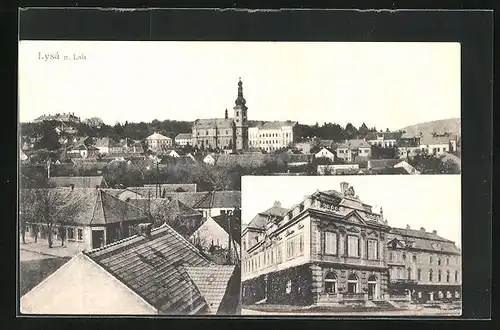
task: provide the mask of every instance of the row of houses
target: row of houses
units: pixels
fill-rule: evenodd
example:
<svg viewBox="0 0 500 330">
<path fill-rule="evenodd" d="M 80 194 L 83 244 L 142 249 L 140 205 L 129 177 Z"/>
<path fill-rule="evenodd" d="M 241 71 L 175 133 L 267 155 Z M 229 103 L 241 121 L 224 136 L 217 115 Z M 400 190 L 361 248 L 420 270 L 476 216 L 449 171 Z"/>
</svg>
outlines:
<svg viewBox="0 0 500 330">
<path fill-rule="evenodd" d="M 350 305 L 377 306 L 405 304 L 414 301 L 426 302 L 440 300 L 461 301 L 461 252 L 454 242 L 442 237 L 435 231 L 429 232 L 424 229 L 394 228 L 389 225 L 382 209 L 378 211 L 360 199 L 348 183 L 342 182 L 340 190 L 316 191 L 291 208 L 284 208 L 277 202 L 272 207 L 257 214 L 242 231 L 242 288 L 244 303 L 253 304 L 262 301 L 272 304 L 325 305 Z"/>
<path fill-rule="evenodd" d="M 425 151 L 436 156 L 440 156 L 457 151 L 459 140 L 455 135 L 447 133 L 440 134 L 424 135 L 415 137 L 401 136 L 401 133 L 386 132 L 382 133 L 369 133 L 365 139 L 356 139 L 350 140 L 340 143 L 336 143 L 331 140 L 324 140 L 319 143 L 320 149 L 314 156 L 318 158 L 327 158 L 333 161 L 337 158 L 345 162 L 365 161 L 371 158 L 373 146 L 384 148 L 397 148 L 397 157 L 402 159 L 414 156 L 418 151 Z M 305 152 L 310 152 L 311 146 L 306 143 L 303 142 L 296 144 L 296 148 Z"/>
</svg>

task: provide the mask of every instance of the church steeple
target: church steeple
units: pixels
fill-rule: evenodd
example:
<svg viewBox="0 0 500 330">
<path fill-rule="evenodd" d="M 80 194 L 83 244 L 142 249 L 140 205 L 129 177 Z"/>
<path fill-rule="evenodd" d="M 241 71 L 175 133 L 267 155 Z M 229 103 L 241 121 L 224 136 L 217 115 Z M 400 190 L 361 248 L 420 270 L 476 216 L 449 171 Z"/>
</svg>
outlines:
<svg viewBox="0 0 500 330">
<path fill-rule="evenodd" d="M 243 89 L 242 84 L 241 77 L 239 78 L 238 87 L 238 96 L 236 100 L 235 101 L 236 106 L 240 106 L 244 107 L 246 103 L 246 101 L 243 96 Z"/>
<path fill-rule="evenodd" d="M 225 119 L 228 119 L 228 111 L 226 107 L 225 112 Z"/>
</svg>

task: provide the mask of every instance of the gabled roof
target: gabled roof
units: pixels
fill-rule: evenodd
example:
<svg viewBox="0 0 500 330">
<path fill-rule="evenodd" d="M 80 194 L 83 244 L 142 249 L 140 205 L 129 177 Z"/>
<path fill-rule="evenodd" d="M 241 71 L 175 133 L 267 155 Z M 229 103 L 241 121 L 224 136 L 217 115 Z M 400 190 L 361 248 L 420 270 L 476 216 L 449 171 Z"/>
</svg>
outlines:
<svg viewBox="0 0 500 330">
<path fill-rule="evenodd" d="M 181 139 L 190 139 L 192 138 L 192 134 L 190 133 L 179 133 L 175 138 L 176 140 Z"/>
<path fill-rule="evenodd" d="M 289 210 L 280 206 L 276 205 L 274 205 L 274 206 L 264 211 L 257 214 L 251 221 L 247 226 L 247 228 L 263 229 L 266 226 L 268 219 L 270 216 L 275 217 L 281 217 L 285 215 Z"/>
<path fill-rule="evenodd" d="M 150 237 L 135 236 L 87 253 L 85 254 L 140 296 L 162 314 L 195 314 L 207 308 L 208 304 L 200 291 L 187 272 L 186 267 L 206 267 L 214 265 L 205 255 L 168 225 L 152 230 Z"/>
<path fill-rule="evenodd" d="M 234 123 L 233 119 L 229 118 L 228 119 L 220 118 L 212 118 L 208 119 L 197 119 L 193 124 L 193 129 L 216 129 L 214 128 L 222 129 L 226 129 L 232 128 Z"/>
<path fill-rule="evenodd" d="M 106 185 L 103 176 L 74 176 L 70 177 L 49 177 L 49 185 L 53 185 L 56 187 L 69 187 L 72 185 L 76 188 L 95 188 L 96 186 L 101 187 Z"/>
<path fill-rule="evenodd" d="M 443 252 L 448 253 L 459 254 L 460 251 L 453 241 L 449 240 L 437 235 L 437 233 L 426 232 L 425 230 L 420 230 L 397 228 L 392 228 L 389 233 L 388 240 L 392 240 L 396 238 L 401 241 L 406 241 L 409 239 L 414 242 L 413 248 L 430 251 L 437 252 Z"/>
<path fill-rule="evenodd" d="M 435 134 L 437 135 L 431 134 L 426 134 L 421 137 L 420 141 L 421 145 L 447 145 L 452 141 L 457 140 L 456 136 L 452 134 Z"/>
<path fill-rule="evenodd" d="M 164 191 L 167 192 L 196 192 L 197 190 L 197 185 L 196 183 L 176 184 L 172 184 L 164 183 L 159 185 L 162 192 Z M 146 184 L 145 183 L 144 188 L 153 189 L 157 188 L 155 184 Z M 128 189 L 134 190 L 139 189 L 144 187 L 131 187 Z"/>
<path fill-rule="evenodd" d="M 368 161 L 368 167 L 375 170 L 378 169 L 390 168 L 394 168 L 395 165 L 401 162 L 401 159 L 372 159 Z"/>
<path fill-rule="evenodd" d="M 238 243 L 239 244 L 241 244 L 241 222 L 239 219 L 235 219 L 228 215 L 224 214 L 212 217 L 213 220 L 222 228 L 227 232 L 225 233 L 231 234 L 232 239 Z"/>
<path fill-rule="evenodd" d="M 234 272 L 235 266 L 227 265 L 216 265 L 218 266 L 202 267 L 185 267 L 187 272 L 192 280 L 207 302 L 209 306 L 211 314 L 216 314 L 227 290 L 229 281 Z"/>
<path fill-rule="evenodd" d="M 72 219 L 68 219 L 68 222 L 83 225 L 101 225 L 113 223 L 117 223 L 123 221 L 143 221 L 147 219 L 147 215 L 139 209 L 133 205 L 124 201 L 120 200 L 114 196 L 105 192 L 104 190 L 92 188 L 51 188 L 47 193 L 59 195 L 61 201 L 65 201 L 74 203 L 78 206 Z"/>
<path fill-rule="evenodd" d="M 402 133 L 396 132 L 370 132 L 366 135 L 365 139 L 368 140 L 376 140 L 379 138 L 377 137 L 381 137 L 385 140 L 395 140 L 401 137 Z"/>
<path fill-rule="evenodd" d="M 371 148 L 371 147 L 366 141 L 358 139 L 352 139 L 354 140 L 349 140 L 346 142 L 342 143 L 337 147 L 340 148 L 346 148 L 351 150 L 355 150 L 361 148 Z"/>
<path fill-rule="evenodd" d="M 298 124 L 298 122 L 294 121 L 272 121 L 270 122 L 263 122 L 265 123 L 259 125 L 258 127 L 263 130 L 270 129 L 280 129 L 284 127 L 292 127 Z"/>
<path fill-rule="evenodd" d="M 170 139 L 170 138 L 163 135 L 155 132 L 151 135 L 147 137 L 146 136 L 146 140 L 166 140 Z"/>
<path fill-rule="evenodd" d="M 177 199 L 191 208 L 200 209 L 223 208 L 232 208 L 241 207 L 241 191 L 216 191 L 214 192 L 192 192 L 166 193 L 164 197 L 169 197 L 173 199 Z"/>
</svg>

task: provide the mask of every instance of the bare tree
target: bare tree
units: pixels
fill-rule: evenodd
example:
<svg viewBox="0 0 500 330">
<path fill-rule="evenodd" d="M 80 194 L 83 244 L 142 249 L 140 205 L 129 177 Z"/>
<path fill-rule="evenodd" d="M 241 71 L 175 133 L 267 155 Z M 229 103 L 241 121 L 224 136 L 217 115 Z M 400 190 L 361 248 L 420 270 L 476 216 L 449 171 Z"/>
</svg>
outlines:
<svg viewBox="0 0 500 330">
<path fill-rule="evenodd" d="M 60 230 L 64 229 L 68 224 L 72 223 L 77 215 L 81 212 L 83 207 L 81 201 L 74 197 L 70 190 L 62 189 L 39 188 L 37 189 L 27 189 L 21 192 L 25 196 L 21 198 L 23 206 L 22 207 L 28 216 L 24 219 L 34 223 L 40 222 L 47 230 L 47 236 L 49 248 L 53 248 L 53 240 L 52 235 L 54 227 Z M 63 246 L 65 235 L 61 235 Z"/>
</svg>

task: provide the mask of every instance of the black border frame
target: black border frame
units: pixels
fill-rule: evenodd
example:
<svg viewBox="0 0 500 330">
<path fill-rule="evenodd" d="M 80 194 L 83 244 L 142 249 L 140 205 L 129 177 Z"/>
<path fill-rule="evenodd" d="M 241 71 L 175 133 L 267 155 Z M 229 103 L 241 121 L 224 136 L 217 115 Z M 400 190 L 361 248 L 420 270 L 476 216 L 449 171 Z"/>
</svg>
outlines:
<svg viewBox="0 0 500 330">
<path fill-rule="evenodd" d="M 347 11 L 317 10 L 275 11 L 213 10 L 176 10 L 162 9 L 130 11 L 105 10 L 85 8 L 75 8 L 60 10 L 63 8 L 41 9 L 34 8 L 20 11 L 18 16 L 20 40 L 140 40 L 273 41 L 391 41 L 461 42 L 462 46 L 461 84 L 462 90 L 462 109 L 461 118 L 464 147 L 462 174 L 462 199 L 463 264 L 467 265 L 463 272 L 463 318 L 487 319 L 491 317 L 492 231 L 492 157 L 493 54 L 493 11 L 460 11 L 456 10 L 436 11 Z M 16 203 L 13 199 L 13 203 L 7 203 L 7 209 L 15 214 Z M 14 181 L 6 181 L 11 185 L 18 180 L 13 172 Z M 429 8 L 436 7 L 429 3 L 423 3 Z M 390 1 L 388 6 L 394 8 L 395 3 Z M 423 321 L 435 318 L 417 318 Z M 464 4 L 452 4 L 459 8 Z M 269 321 L 275 319 L 265 317 Z"/>
</svg>

